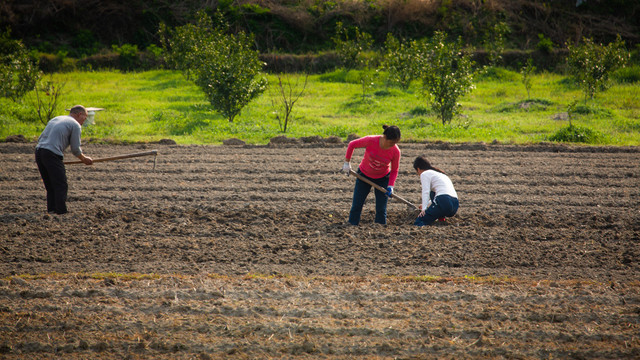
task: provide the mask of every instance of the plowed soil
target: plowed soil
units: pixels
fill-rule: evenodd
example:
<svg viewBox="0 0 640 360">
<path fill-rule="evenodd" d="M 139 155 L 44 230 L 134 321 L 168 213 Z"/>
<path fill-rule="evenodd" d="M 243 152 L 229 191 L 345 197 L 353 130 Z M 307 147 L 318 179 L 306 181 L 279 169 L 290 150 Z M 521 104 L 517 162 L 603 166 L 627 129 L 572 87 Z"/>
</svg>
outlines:
<svg viewBox="0 0 640 360">
<path fill-rule="evenodd" d="M 321 142 L 259 146 L 186 146 L 151 144 L 119 145 L 85 144 L 85 154 L 98 158 L 158 149 L 155 171 L 152 156 L 86 165 L 67 165 L 70 214 L 55 216 L 46 213 L 45 191 L 34 161 L 34 144 L 0 143 L 0 357 L 9 359 L 54 358 L 165 358 L 169 359 L 268 358 L 554 358 L 609 359 L 640 358 L 640 148 L 576 147 L 548 144 L 525 146 L 493 144 L 399 144 L 403 153 L 396 193 L 419 205 L 421 184 L 411 165 L 415 156 L 423 154 L 451 176 L 461 201 L 458 215 L 434 226 L 419 228 L 412 225 L 416 213 L 398 201 L 390 200 L 388 226 L 373 225 L 373 193 L 366 204 L 360 227 L 346 225 L 354 179 L 339 172 L 347 145 Z M 363 151 L 356 150 L 353 165 L 359 162 Z"/>
</svg>

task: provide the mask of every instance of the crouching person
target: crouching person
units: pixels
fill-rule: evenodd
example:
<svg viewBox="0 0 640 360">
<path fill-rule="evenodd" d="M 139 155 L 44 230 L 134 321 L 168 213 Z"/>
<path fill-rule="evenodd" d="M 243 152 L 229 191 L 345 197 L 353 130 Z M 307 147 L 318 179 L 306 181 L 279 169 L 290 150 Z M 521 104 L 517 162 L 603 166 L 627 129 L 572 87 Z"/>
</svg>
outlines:
<svg viewBox="0 0 640 360">
<path fill-rule="evenodd" d="M 414 225 L 421 226 L 430 225 L 437 220 L 443 221 L 447 217 L 451 217 L 455 215 L 459 206 L 458 196 L 449 177 L 441 170 L 432 166 L 428 160 L 423 156 L 418 156 L 412 165 L 420 177 L 422 189 L 422 195 L 421 212 L 415 221 Z"/>
</svg>

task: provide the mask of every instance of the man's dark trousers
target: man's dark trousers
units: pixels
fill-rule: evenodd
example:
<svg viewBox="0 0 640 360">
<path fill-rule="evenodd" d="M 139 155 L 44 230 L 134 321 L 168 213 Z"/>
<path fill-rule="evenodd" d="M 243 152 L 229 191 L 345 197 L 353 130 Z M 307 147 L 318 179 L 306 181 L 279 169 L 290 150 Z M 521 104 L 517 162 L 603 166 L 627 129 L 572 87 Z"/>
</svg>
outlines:
<svg viewBox="0 0 640 360">
<path fill-rule="evenodd" d="M 47 192 L 47 211 L 51 213 L 62 214 L 68 213 L 66 205 L 68 187 L 65 167 L 63 161 L 63 157 L 54 153 L 49 150 L 40 148 L 42 149 L 36 149 L 35 159 Z"/>
</svg>

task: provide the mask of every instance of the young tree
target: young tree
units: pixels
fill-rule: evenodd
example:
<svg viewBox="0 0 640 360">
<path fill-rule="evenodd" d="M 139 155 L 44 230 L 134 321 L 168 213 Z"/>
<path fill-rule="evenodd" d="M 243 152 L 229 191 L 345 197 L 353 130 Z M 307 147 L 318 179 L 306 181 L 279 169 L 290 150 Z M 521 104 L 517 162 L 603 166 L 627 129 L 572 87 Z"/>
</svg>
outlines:
<svg viewBox="0 0 640 360">
<path fill-rule="evenodd" d="M 533 60 L 530 56 L 526 63 L 521 69 L 521 73 L 523 77 L 522 80 L 523 83 L 527 92 L 527 99 L 530 99 L 531 79 L 531 77 L 536 70 L 536 68 L 533 64 Z"/>
<path fill-rule="evenodd" d="M 64 93 L 64 89 L 68 80 L 56 81 L 50 74 L 47 80 L 43 79 L 36 85 L 32 95 L 26 97 L 31 106 L 33 106 L 37 119 L 44 125 L 57 114 L 60 107 L 60 99 Z"/>
<path fill-rule="evenodd" d="M 292 82 L 291 77 L 286 74 L 280 73 L 276 75 L 278 79 L 277 86 L 274 90 L 274 93 L 272 102 L 277 109 L 276 112 L 276 117 L 278 120 L 281 131 L 286 133 L 288 128 L 293 119 L 292 113 L 295 104 L 302 96 L 306 88 L 308 81 L 308 74 L 304 73 L 304 79 L 302 85 L 300 84 L 301 76 L 296 76 L 295 82 Z M 282 119 L 280 116 L 282 113 Z"/>
<path fill-rule="evenodd" d="M 355 26 L 353 39 L 351 38 L 347 29 L 345 29 L 342 23 L 338 22 L 336 26 L 336 34 L 332 39 L 334 42 L 336 51 L 344 67 L 348 69 L 359 69 L 359 78 L 362 88 L 362 92 L 363 100 L 366 96 L 366 92 L 367 88 L 373 85 L 373 79 L 374 75 L 371 66 L 371 58 L 368 53 L 371 49 L 373 44 L 373 39 L 371 35 L 365 32 L 361 32 L 359 28 Z"/>
<path fill-rule="evenodd" d="M 0 96 L 9 98 L 15 102 L 19 101 L 28 92 L 34 89 L 36 84 L 41 76 L 37 63 L 30 55 L 27 49 L 20 40 L 14 40 L 10 39 L 10 33 L 7 29 L 6 33 L 0 33 Z"/>
<path fill-rule="evenodd" d="M 394 37 L 391 33 L 388 33 L 385 43 L 385 53 L 382 60 L 382 68 L 388 72 L 388 83 L 392 85 L 397 86 L 404 90 L 408 89 L 411 83 L 415 78 L 415 72 L 413 64 L 414 57 L 412 51 L 411 45 L 400 41 Z"/>
<path fill-rule="evenodd" d="M 332 39 L 334 43 L 336 52 L 344 67 L 348 69 L 359 69 L 368 65 L 365 53 L 371 49 L 373 42 L 371 35 L 365 32 L 361 32 L 358 27 L 354 27 L 354 35 L 352 39 L 348 31 L 340 21 L 336 25 L 336 34 Z"/>
<path fill-rule="evenodd" d="M 593 99 L 596 92 L 605 90 L 610 86 L 609 79 L 610 74 L 617 69 L 624 66 L 630 58 L 630 54 L 625 48 L 620 36 L 618 35 L 617 40 L 605 46 L 601 44 L 595 44 L 592 39 L 586 38 L 582 44 L 575 46 L 568 45 L 569 52 L 568 61 L 571 73 L 575 78 L 584 92 L 586 104 L 588 98 Z"/>
<path fill-rule="evenodd" d="M 231 122 L 249 102 L 266 90 L 267 82 L 266 78 L 260 75 L 264 63 L 259 60 L 257 51 L 252 49 L 253 40 L 252 36 L 242 33 L 235 35 L 221 35 L 216 41 L 209 44 L 202 50 L 205 58 L 195 71 L 196 78 L 195 82 L 204 92 L 213 107 Z"/>
<path fill-rule="evenodd" d="M 504 22 L 497 22 L 486 31 L 484 38 L 483 45 L 488 54 L 489 60 L 489 64 L 492 66 L 497 66 L 502 59 L 502 54 L 504 51 L 506 43 L 506 36 L 510 31 L 509 25 Z"/>
<path fill-rule="evenodd" d="M 252 49 L 253 43 L 253 37 L 242 32 L 235 34 L 226 34 L 227 27 L 218 14 L 218 25 L 213 26 L 213 21 L 201 11 L 196 25 L 186 25 L 177 29 L 171 34 L 165 36 L 164 46 L 168 55 L 168 62 L 178 68 L 188 77 L 193 76 L 197 85 L 202 89 L 210 103 L 217 111 L 231 122 L 249 102 L 266 90 L 267 80 L 260 74 L 264 63 L 260 61 L 256 50 Z"/>
<path fill-rule="evenodd" d="M 469 55 L 462 53 L 462 42 L 460 38 L 455 42 L 448 42 L 446 32 L 436 32 L 430 41 L 422 41 L 415 44 L 416 50 L 416 57 L 415 61 L 420 71 L 424 90 L 433 98 L 432 107 L 441 119 L 443 124 L 450 122 L 459 111 L 460 106 L 457 102 L 459 98 L 468 93 L 474 88 L 473 81 L 474 74 L 472 61 Z"/>
<path fill-rule="evenodd" d="M 173 69 L 180 70 L 187 79 L 191 80 L 193 73 L 202 61 L 202 55 L 199 50 L 203 48 L 208 42 L 213 41 L 216 35 L 212 19 L 204 13 L 200 12 L 195 24 L 189 24 L 173 29 L 169 28 L 164 24 L 160 24 L 159 31 L 159 36 L 165 57 L 166 62 L 168 67 Z"/>
</svg>

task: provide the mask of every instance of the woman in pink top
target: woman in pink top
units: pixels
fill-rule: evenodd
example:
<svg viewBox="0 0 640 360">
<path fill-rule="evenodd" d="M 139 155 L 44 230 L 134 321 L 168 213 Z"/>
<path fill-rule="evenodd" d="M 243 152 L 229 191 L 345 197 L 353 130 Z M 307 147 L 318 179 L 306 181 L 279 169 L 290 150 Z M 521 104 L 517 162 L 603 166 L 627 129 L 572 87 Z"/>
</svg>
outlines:
<svg viewBox="0 0 640 360">
<path fill-rule="evenodd" d="M 357 172 L 387 190 L 386 194 L 378 190 L 374 191 L 376 199 L 376 211 L 375 222 L 385 225 L 387 214 L 386 210 L 388 197 L 392 194 L 394 185 L 397 178 L 401 153 L 397 145 L 401 136 L 399 127 L 383 125 L 383 135 L 371 135 L 351 141 L 348 146 L 343 167 L 343 171 L 348 174 L 351 169 L 350 161 L 355 148 L 365 148 L 364 157 L 358 168 Z M 359 224 L 363 206 L 372 186 L 358 179 L 355 184 L 352 205 L 349 217 L 349 223 L 353 225 Z"/>
</svg>

